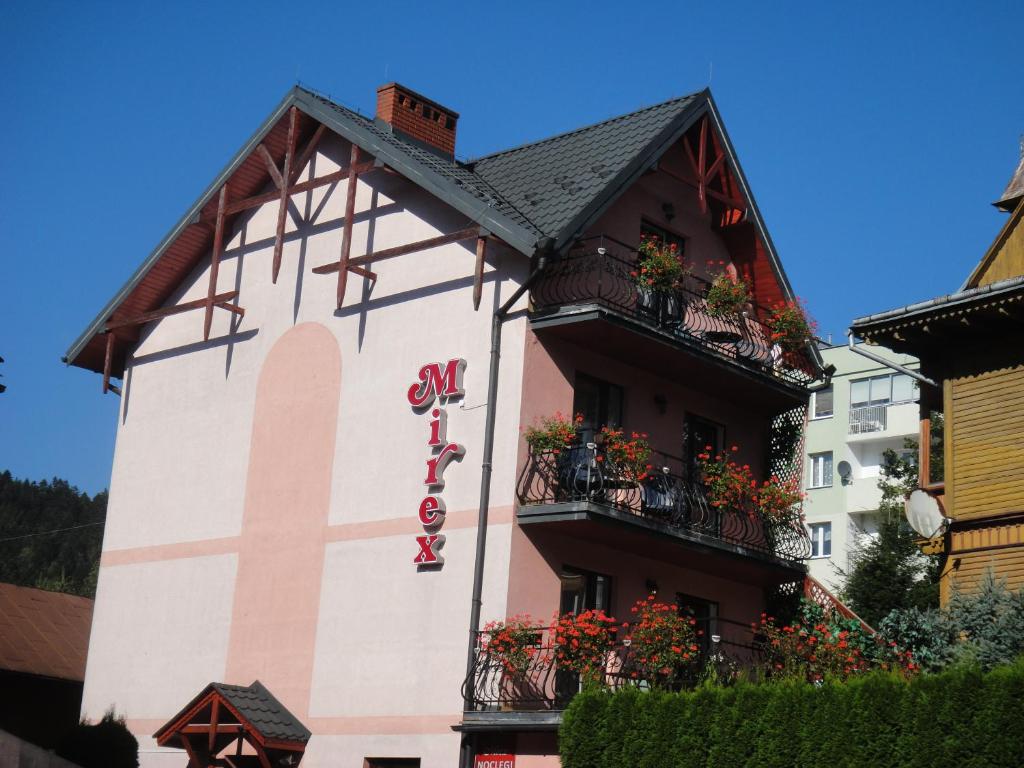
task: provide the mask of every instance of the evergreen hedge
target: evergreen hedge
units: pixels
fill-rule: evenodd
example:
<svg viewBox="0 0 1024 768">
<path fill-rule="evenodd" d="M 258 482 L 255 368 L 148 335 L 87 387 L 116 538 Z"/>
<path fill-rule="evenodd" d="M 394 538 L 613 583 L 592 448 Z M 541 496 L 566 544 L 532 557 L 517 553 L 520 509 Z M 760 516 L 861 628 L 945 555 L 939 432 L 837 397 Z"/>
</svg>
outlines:
<svg viewBox="0 0 1024 768">
<path fill-rule="evenodd" d="M 1019 768 L 1024 765 L 1024 659 L 985 673 L 967 667 L 908 679 L 880 672 L 815 686 L 795 681 L 703 688 L 683 693 L 645 692 L 633 687 L 613 693 L 603 690 L 585 691 L 575 697 L 565 714 L 559 737 L 562 768 L 834 768 Z"/>
</svg>

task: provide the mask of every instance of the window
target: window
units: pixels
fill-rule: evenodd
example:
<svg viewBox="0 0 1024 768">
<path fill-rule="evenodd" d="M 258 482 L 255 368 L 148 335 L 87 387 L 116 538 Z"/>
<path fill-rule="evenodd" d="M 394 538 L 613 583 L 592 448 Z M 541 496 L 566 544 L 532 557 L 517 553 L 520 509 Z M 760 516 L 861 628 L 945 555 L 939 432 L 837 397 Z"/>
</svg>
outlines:
<svg viewBox="0 0 1024 768">
<path fill-rule="evenodd" d="M 645 220 L 641 222 L 641 236 L 648 235 L 656 237 L 662 243 L 669 246 L 676 245 L 677 253 L 681 259 L 682 255 L 683 257 L 685 240 L 681 237 L 658 226 L 650 223 Z"/>
<path fill-rule="evenodd" d="M 704 452 L 707 446 L 711 446 L 710 454 L 713 456 L 721 451 L 724 443 L 724 426 L 695 415 L 687 415 L 684 427 L 684 452 L 687 470 L 689 479 L 695 482 L 700 479 L 700 463 L 697 457 L 700 453 Z"/>
<path fill-rule="evenodd" d="M 885 405 L 893 403 L 911 402 L 917 399 L 917 386 L 915 381 L 910 377 L 903 374 L 894 373 L 879 376 L 851 381 L 851 408 L 856 408 L 877 405 Z"/>
<path fill-rule="evenodd" d="M 682 593 L 677 593 L 676 602 L 682 615 L 695 619 L 697 623 L 695 627 L 697 634 L 697 641 L 702 653 L 707 653 L 711 646 L 711 636 L 719 634 L 718 623 L 719 607 L 718 603 Z"/>
<path fill-rule="evenodd" d="M 420 758 L 364 758 L 364 768 L 420 768 L 421 762 Z"/>
<path fill-rule="evenodd" d="M 825 522 L 823 523 L 813 523 L 808 526 L 811 541 L 812 551 L 812 558 L 823 558 L 830 557 L 831 553 L 831 522 Z"/>
<path fill-rule="evenodd" d="M 831 385 L 814 393 L 813 397 L 812 418 L 816 419 L 829 417 L 833 417 L 833 411 L 834 393 Z"/>
<path fill-rule="evenodd" d="M 577 372 L 574 392 L 573 415 L 579 414 L 584 416 L 580 435 L 581 442 L 591 442 L 603 426 L 618 427 L 622 426 L 623 392 L 622 387 Z"/>
<path fill-rule="evenodd" d="M 832 486 L 833 482 L 833 453 L 831 451 L 810 455 L 810 481 L 808 485 L 809 488 L 819 488 Z"/>
<path fill-rule="evenodd" d="M 564 566 L 560 574 L 561 586 L 560 612 L 577 614 L 583 611 L 597 609 L 610 613 L 611 580 L 609 576 L 567 566 Z"/>
</svg>

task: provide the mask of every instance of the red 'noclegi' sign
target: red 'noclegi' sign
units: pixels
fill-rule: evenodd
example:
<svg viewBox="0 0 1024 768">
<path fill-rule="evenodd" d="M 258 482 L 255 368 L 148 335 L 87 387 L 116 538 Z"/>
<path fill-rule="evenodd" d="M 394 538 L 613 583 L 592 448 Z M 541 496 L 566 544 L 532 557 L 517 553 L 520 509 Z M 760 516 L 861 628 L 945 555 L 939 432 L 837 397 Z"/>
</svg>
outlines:
<svg viewBox="0 0 1024 768">
<path fill-rule="evenodd" d="M 415 537 L 419 548 L 413 562 L 419 566 L 441 566 L 445 560 L 440 551 L 446 539 L 440 531 L 444 523 L 446 511 L 444 501 L 440 494 L 444 487 L 444 472 L 451 460 L 464 456 L 465 447 L 447 439 L 447 413 L 441 405 L 464 396 L 463 379 L 466 363 L 464 359 L 458 358 L 442 363 L 430 363 L 420 368 L 417 381 L 408 388 L 407 398 L 410 405 L 418 411 L 429 412 L 429 437 L 427 443 L 432 453 L 426 461 L 426 474 L 424 482 L 428 489 L 419 506 L 418 517 L 425 534 Z"/>
<path fill-rule="evenodd" d="M 515 768 L 515 754 L 480 754 L 475 757 L 474 768 Z"/>
</svg>

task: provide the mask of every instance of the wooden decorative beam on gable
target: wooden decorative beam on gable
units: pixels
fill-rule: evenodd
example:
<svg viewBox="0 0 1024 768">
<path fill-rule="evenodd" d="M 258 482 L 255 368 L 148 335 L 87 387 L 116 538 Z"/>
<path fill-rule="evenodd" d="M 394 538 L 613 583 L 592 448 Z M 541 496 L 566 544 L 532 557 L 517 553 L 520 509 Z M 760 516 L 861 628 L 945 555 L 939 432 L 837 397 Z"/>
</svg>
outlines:
<svg viewBox="0 0 1024 768">
<path fill-rule="evenodd" d="M 345 258 L 345 245 L 343 240 L 342 258 L 337 261 L 315 267 L 311 270 L 316 274 L 325 275 L 337 273 L 342 274 L 348 271 L 361 273 L 362 266 L 386 259 L 393 258 L 453 243 L 476 239 L 476 268 L 474 274 L 474 309 L 478 309 L 482 292 L 483 270 L 487 239 L 491 233 L 477 225 L 447 234 L 373 252 L 353 258 Z M 376 274 L 370 273 L 372 279 L 376 280 Z M 343 291 L 339 296 L 339 303 L 343 298 Z"/>
<path fill-rule="evenodd" d="M 289 122 L 286 151 L 282 171 L 278 174 L 273 174 L 280 187 L 280 199 L 273 255 L 272 276 L 272 282 L 276 284 L 282 257 L 284 232 L 287 216 L 287 207 L 289 195 L 289 184 L 285 181 L 291 177 L 291 165 L 295 149 L 298 112 L 296 107 L 292 106 L 289 111 Z"/>
<path fill-rule="evenodd" d="M 359 147 L 354 142 L 351 147 L 351 151 L 346 193 L 346 204 L 344 216 L 344 225 L 340 256 L 336 296 L 337 300 L 337 309 L 341 309 L 346 289 L 353 227 L 353 222 L 358 175 L 356 167 L 359 161 Z"/>
<path fill-rule="evenodd" d="M 747 205 L 742 200 L 738 200 L 723 192 L 710 187 L 710 182 L 722 173 L 724 190 L 724 171 L 725 153 L 709 133 L 709 119 L 706 114 L 701 120 L 699 129 L 697 155 L 695 156 L 690 140 L 684 135 L 682 142 L 694 176 L 692 180 L 665 167 L 661 169 L 669 176 L 697 189 L 701 213 L 706 214 L 708 210 L 708 197 L 713 198 L 731 208 L 745 213 Z M 709 148 L 717 154 L 709 166 L 707 161 Z"/>
</svg>

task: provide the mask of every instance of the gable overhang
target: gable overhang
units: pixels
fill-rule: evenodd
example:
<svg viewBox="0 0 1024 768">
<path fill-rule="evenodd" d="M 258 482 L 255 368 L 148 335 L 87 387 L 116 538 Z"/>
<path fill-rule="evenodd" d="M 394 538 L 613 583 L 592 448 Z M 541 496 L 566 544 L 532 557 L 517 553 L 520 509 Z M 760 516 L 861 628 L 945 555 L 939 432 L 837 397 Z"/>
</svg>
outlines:
<svg viewBox="0 0 1024 768">
<path fill-rule="evenodd" d="M 460 212 L 515 250 L 527 256 L 533 256 L 540 235 L 527 229 L 418 161 L 384 142 L 340 112 L 325 105 L 312 94 L 297 86 L 292 88 L 156 247 L 69 347 L 62 359 L 65 363 L 98 371 L 102 370 L 94 361 L 83 365 L 79 359 L 91 341 L 104 332 L 107 322 L 167 254 L 172 245 L 194 224 L 200 221 L 204 210 L 213 204 L 221 188 L 228 183 L 257 148 L 282 121 L 293 107 L 375 158 L 378 163 L 391 169 Z M 272 181 L 268 172 L 263 180 L 264 186 Z M 203 259 L 201 255 L 194 259 L 193 268 Z M 160 302 L 146 309 L 156 309 Z"/>
<path fill-rule="evenodd" d="M 993 263 L 1002 250 L 1011 235 L 1024 218 L 1024 204 L 1019 204 L 1006 221 L 995 239 L 960 289 L 962 291 L 978 287 L 979 282 L 985 272 Z"/>
<path fill-rule="evenodd" d="M 595 199 L 556 235 L 555 250 L 565 250 L 593 224 L 641 177 L 704 116 L 708 115 L 721 142 L 728 166 L 741 189 L 747 208 L 747 215 L 763 245 L 772 272 L 786 300 L 795 300 L 795 296 L 747 180 L 740 165 L 734 148 L 710 91 L 705 89 L 640 153 L 615 177 Z M 819 372 L 824 368 L 824 360 L 813 341 L 806 346 Z"/>
</svg>

